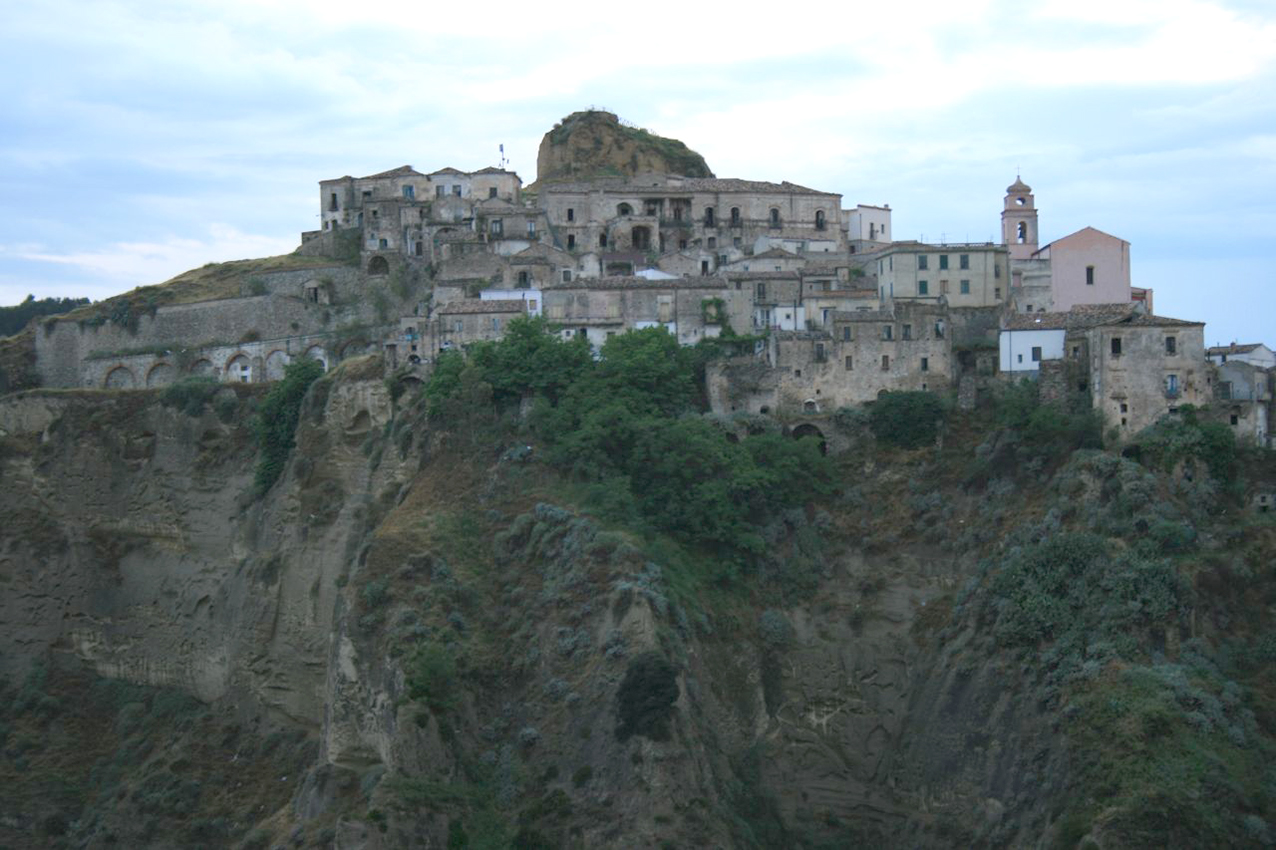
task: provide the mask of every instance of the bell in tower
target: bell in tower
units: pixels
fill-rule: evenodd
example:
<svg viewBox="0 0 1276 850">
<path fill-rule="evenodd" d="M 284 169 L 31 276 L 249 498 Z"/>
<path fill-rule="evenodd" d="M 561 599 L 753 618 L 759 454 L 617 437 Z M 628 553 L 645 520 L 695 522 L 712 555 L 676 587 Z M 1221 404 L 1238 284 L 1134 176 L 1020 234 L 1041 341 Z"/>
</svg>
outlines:
<svg viewBox="0 0 1276 850">
<path fill-rule="evenodd" d="M 1017 176 L 1016 181 L 1007 188 L 1002 215 L 1003 242 L 1008 246 L 1010 260 L 1028 260 L 1038 250 L 1038 219 L 1031 188 Z"/>
</svg>

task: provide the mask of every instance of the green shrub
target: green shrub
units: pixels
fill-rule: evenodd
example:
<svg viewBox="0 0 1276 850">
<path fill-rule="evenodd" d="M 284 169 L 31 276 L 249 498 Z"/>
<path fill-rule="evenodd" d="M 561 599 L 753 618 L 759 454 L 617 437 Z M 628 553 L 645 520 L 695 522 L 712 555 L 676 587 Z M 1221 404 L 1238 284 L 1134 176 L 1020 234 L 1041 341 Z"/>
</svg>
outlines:
<svg viewBox="0 0 1276 850">
<path fill-rule="evenodd" d="M 295 444 L 295 435 L 301 404 L 311 384 L 324 374 L 323 363 L 304 357 L 286 365 L 284 378 L 273 386 L 262 403 L 254 423 L 254 431 L 259 451 L 259 459 L 255 473 L 254 490 L 259 495 L 266 493 L 282 474 L 288 457 Z"/>
<path fill-rule="evenodd" d="M 870 428 L 878 440 L 904 448 L 917 448 L 934 443 L 943 420 L 944 410 L 938 396 L 928 392 L 905 391 L 901 392 L 888 392 L 878 398 L 870 408 Z"/>
<path fill-rule="evenodd" d="M 189 416 L 198 416 L 203 413 L 206 405 L 221 386 L 215 378 L 207 376 L 187 376 L 166 387 L 160 392 L 159 400 L 165 407 L 176 407 Z"/>
<path fill-rule="evenodd" d="M 433 712 L 442 713 L 453 707 L 456 701 L 456 662 L 448 648 L 436 642 L 426 642 L 415 650 L 408 663 L 406 674 L 407 693 L 410 698 L 424 702 Z"/>
<path fill-rule="evenodd" d="M 636 734 L 658 741 L 668 740 L 670 736 L 669 722 L 673 712 L 673 707 L 680 693 L 677 681 L 677 670 L 663 655 L 653 651 L 637 656 L 630 662 L 617 694 L 618 725 L 616 731 L 617 738 L 623 741 Z"/>
</svg>

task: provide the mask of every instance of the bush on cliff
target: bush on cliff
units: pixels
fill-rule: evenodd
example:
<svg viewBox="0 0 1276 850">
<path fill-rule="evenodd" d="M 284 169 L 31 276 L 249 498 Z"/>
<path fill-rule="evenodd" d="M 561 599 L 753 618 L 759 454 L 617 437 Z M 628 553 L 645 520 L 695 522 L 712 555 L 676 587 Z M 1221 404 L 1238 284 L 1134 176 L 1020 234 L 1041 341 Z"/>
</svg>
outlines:
<svg viewBox="0 0 1276 850">
<path fill-rule="evenodd" d="M 259 495 L 266 493 L 281 475 L 295 442 L 295 435 L 301 404 L 311 384 L 324 373 L 323 364 L 316 360 L 305 358 L 286 365 L 284 378 L 275 384 L 265 398 L 253 423 L 253 428 L 259 451 L 259 458 L 255 473 L 254 490 Z"/>
</svg>

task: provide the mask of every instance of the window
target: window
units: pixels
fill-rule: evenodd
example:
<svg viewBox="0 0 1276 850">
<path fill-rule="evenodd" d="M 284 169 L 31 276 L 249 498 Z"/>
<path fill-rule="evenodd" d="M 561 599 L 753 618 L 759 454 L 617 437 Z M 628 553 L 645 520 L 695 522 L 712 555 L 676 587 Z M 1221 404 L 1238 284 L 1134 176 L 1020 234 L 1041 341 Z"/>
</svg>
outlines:
<svg viewBox="0 0 1276 850">
<path fill-rule="evenodd" d="M 1027 240 L 1027 230 L 1025 222 L 1018 222 L 1016 229 L 1016 240 L 1018 244 L 1025 244 Z"/>
<path fill-rule="evenodd" d="M 379 210 L 375 208 L 371 210 L 371 212 L 372 218 L 376 219 L 379 218 Z"/>
<path fill-rule="evenodd" d="M 1033 309 L 1031 304 L 1027 304 L 1025 312 L 1031 313 Z"/>
<path fill-rule="evenodd" d="M 489 223 L 489 231 L 491 235 L 498 236 L 503 234 L 503 219 L 492 219 Z"/>
<path fill-rule="evenodd" d="M 852 331 L 851 326 L 847 325 L 842 328 L 842 341 L 852 341 Z"/>
<path fill-rule="evenodd" d="M 1170 336 L 1165 337 L 1165 351 L 1167 355 L 1172 355 L 1176 354 L 1176 337 Z"/>
<path fill-rule="evenodd" d="M 949 259 L 948 255 L 939 255 L 939 270 L 947 270 L 949 267 Z"/>
<path fill-rule="evenodd" d="M 757 285 L 756 290 L 758 299 L 762 299 L 766 297 L 766 284 L 760 281 Z"/>
<path fill-rule="evenodd" d="M 463 187 L 460 185 L 453 185 L 452 188 L 452 194 L 456 197 L 461 197 Z"/>
<path fill-rule="evenodd" d="M 822 363 L 826 361 L 825 345 L 821 342 L 817 342 L 815 345 L 815 362 Z"/>
<path fill-rule="evenodd" d="M 737 248 L 741 247 L 742 243 L 742 237 L 733 237 L 733 247 L 737 247 Z"/>
<path fill-rule="evenodd" d="M 1178 375 L 1174 374 L 1167 374 L 1165 381 L 1165 391 L 1167 397 L 1177 397 L 1179 393 Z"/>
<path fill-rule="evenodd" d="M 776 208 L 771 208 L 769 215 L 770 227 L 778 227 L 780 224 L 780 211 Z"/>
<path fill-rule="evenodd" d="M 741 220 L 740 211 L 738 207 L 732 207 L 730 214 L 731 226 L 740 226 Z"/>
<path fill-rule="evenodd" d="M 491 329 L 494 331 L 500 331 L 500 321 L 499 317 L 491 317 Z"/>
<path fill-rule="evenodd" d="M 567 237 L 567 250 L 575 250 L 575 235 L 569 234 Z"/>
<path fill-rule="evenodd" d="M 529 273 L 526 271 L 519 271 L 517 278 L 519 288 L 526 288 L 529 284 Z"/>
<path fill-rule="evenodd" d="M 569 270 L 563 270 L 561 275 L 563 282 L 570 282 L 572 278 L 572 272 Z"/>
<path fill-rule="evenodd" d="M 1022 363 L 1022 354 L 1017 354 L 1017 361 L 1018 363 Z"/>
<path fill-rule="evenodd" d="M 1239 408 L 1233 407 L 1229 419 L 1231 425 L 1235 426 L 1239 424 Z"/>
<path fill-rule="evenodd" d="M 969 269 L 969 254 L 960 254 L 959 257 L 959 268 L 963 270 Z"/>
<path fill-rule="evenodd" d="M 906 323 L 902 325 L 902 339 L 907 340 L 912 340 L 912 328 L 911 324 Z"/>
<path fill-rule="evenodd" d="M 1128 409 L 1128 404 L 1124 402 L 1120 404 L 1120 413 L 1128 413 L 1129 407 Z"/>
<path fill-rule="evenodd" d="M 815 218 L 815 229 L 820 230 L 824 230 L 826 227 L 826 221 L 824 211 L 817 211 Z"/>
<path fill-rule="evenodd" d="M 851 355 L 845 355 L 845 370 L 850 371 L 853 369 L 853 363 Z"/>
<path fill-rule="evenodd" d="M 934 335 L 936 339 L 944 339 L 944 324 L 942 320 L 935 322 L 934 329 Z"/>
<path fill-rule="evenodd" d="M 488 194 L 488 199 L 493 199 L 497 197 L 497 187 L 489 187 Z"/>
<path fill-rule="evenodd" d="M 338 200 L 338 196 L 335 192 L 330 195 L 329 211 L 337 211 L 339 208 Z"/>
<path fill-rule="evenodd" d="M 1079 359 L 1080 351 L 1080 347 L 1074 345 L 1071 350 L 1072 359 Z"/>
<path fill-rule="evenodd" d="M 566 215 L 567 221 L 571 222 L 574 221 L 574 208 L 567 208 Z"/>
<path fill-rule="evenodd" d="M 388 240 L 385 238 L 380 238 L 378 241 L 379 248 L 383 249 L 388 248 Z"/>
<path fill-rule="evenodd" d="M 687 247 L 688 243 L 686 239 L 679 239 L 679 249 L 684 251 Z M 663 240 L 663 235 L 662 238 Z"/>
<path fill-rule="evenodd" d="M 605 248 L 607 245 L 607 237 L 605 233 L 601 233 L 599 236 L 599 247 Z"/>
<path fill-rule="evenodd" d="M 710 265 L 708 260 L 701 260 L 700 272 L 702 276 L 709 275 L 709 265 Z"/>
<path fill-rule="evenodd" d="M 617 212 L 618 216 L 628 216 L 632 214 L 632 207 L 626 203 L 618 204 Z"/>
<path fill-rule="evenodd" d="M 454 331 L 458 333 L 462 332 L 464 328 L 463 320 L 457 319 L 454 323 Z"/>
<path fill-rule="evenodd" d="M 918 256 L 917 266 L 919 270 L 928 270 L 928 256 L 923 254 Z"/>
<path fill-rule="evenodd" d="M 970 295 L 970 282 L 967 278 L 959 281 L 959 288 L 960 294 L 965 295 Z"/>
<path fill-rule="evenodd" d="M 717 246 L 717 241 L 715 237 L 707 237 L 707 247 L 710 249 L 715 249 Z"/>
<path fill-rule="evenodd" d="M 435 187 L 436 189 L 436 197 L 443 198 L 446 194 L 446 187 L 442 185 L 439 185 Z"/>
<path fill-rule="evenodd" d="M 1001 291 L 1000 287 L 995 287 L 994 292 L 994 298 L 998 301 L 1001 297 Z"/>
<path fill-rule="evenodd" d="M 364 190 L 360 193 L 363 199 L 370 199 L 372 196 L 372 191 L 368 190 Z"/>
<path fill-rule="evenodd" d="M 924 280 L 918 280 L 918 294 L 922 296 L 928 295 L 928 281 Z"/>
<path fill-rule="evenodd" d="M 882 327 L 882 340 L 893 340 L 893 326 L 888 324 Z"/>
<path fill-rule="evenodd" d="M 928 372 L 928 366 L 929 366 L 927 357 L 922 357 L 920 363 L 920 371 L 924 372 Z"/>
<path fill-rule="evenodd" d="M 1086 284 L 1092 286 L 1095 282 L 1095 267 L 1091 265 L 1086 267 Z"/>
<path fill-rule="evenodd" d="M 403 197 L 410 200 L 414 200 L 415 196 L 415 190 L 413 185 L 404 185 L 402 188 Z"/>
<path fill-rule="evenodd" d="M 532 239 L 536 238 L 536 226 L 535 222 L 530 220 L 526 222 L 526 230 L 528 238 Z"/>
<path fill-rule="evenodd" d="M 715 215 L 713 207 L 706 207 L 704 213 L 704 226 L 711 227 L 715 226 Z"/>
<path fill-rule="evenodd" d="M 888 371 L 889 369 L 890 360 L 889 355 L 882 355 L 881 362 L 881 369 L 884 371 Z"/>
<path fill-rule="evenodd" d="M 1031 358 L 1033 362 L 1040 362 L 1042 359 L 1042 348 L 1039 346 L 1033 346 L 1031 349 Z"/>
<path fill-rule="evenodd" d="M 994 278 L 1000 279 L 1001 275 L 1001 266 L 998 264 L 994 264 Z"/>
<path fill-rule="evenodd" d="M 1110 341 L 1110 352 L 1113 357 L 1119 357 L 1122 352 L 1122 342 L 1120 337 L 1113 337 Z"/>
</svg>

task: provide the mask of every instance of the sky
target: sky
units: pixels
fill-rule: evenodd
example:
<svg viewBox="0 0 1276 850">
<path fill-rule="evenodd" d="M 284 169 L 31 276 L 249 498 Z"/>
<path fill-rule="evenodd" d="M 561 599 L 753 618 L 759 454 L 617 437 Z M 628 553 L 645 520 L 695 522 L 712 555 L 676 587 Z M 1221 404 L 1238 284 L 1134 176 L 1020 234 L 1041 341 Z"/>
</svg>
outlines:
<svg viewBox="0 0 1276 850">
<path fill-rule="evenodd" d="M 526 183 L 534 179 L 539 138 L 560 118 L 579 109 L 602 108 L 701 152 L 717 176 L 794 182 L 843 195 L 843 205 L 890 204 L 895 239 L 998 240 L 1004 191 L 1019 173 L 1035 192 L 1042 244 L 1089 225 L 1132 242 L 1132 283 L 1154 288 L 1156 313 L 1206 322 L 1206 343 L 1264 341 L 1276 348 L 1276 4 L 1268 0 L 978 0 L 793 7 L 652 2 L 616 7 L 581 2 L 460 4 L 196 1 L 170 2 L 43 0 L 0 8 L 0 65 L 11 82 L 0 109 L 0 304 L 15 304 L 27 295 L 105 297 L 212 262 L 287 253 L 319 222 L 319 179 L 374 173 L 408 163 L 425 172 L 448 166 L 470 171 L 499 163 L 499 144 Z"/>
</svg>

